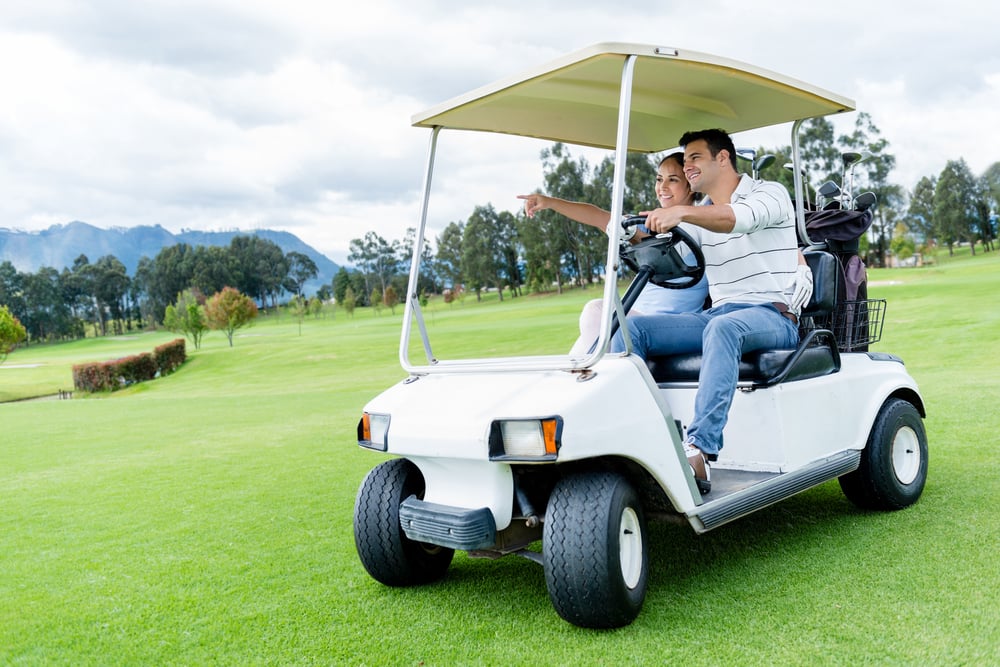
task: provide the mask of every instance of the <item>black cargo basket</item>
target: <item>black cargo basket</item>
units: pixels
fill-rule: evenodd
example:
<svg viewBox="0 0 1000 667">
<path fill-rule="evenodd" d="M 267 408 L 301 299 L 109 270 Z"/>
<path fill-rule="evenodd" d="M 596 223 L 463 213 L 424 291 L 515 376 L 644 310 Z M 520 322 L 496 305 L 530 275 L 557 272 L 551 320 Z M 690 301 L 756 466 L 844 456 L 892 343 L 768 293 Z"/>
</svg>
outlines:
<svg viewBox="0 0 1000 667">
<path fill-rule="evenodd" d="M 832 331 L 841 352 L 868 351 L 868 345 L 880 341 L 884 319 L 886 303 L 886 299 L 867 299 L 839 302 L 830 314 L 814 318 L 814 326 Z"/>
</svg>

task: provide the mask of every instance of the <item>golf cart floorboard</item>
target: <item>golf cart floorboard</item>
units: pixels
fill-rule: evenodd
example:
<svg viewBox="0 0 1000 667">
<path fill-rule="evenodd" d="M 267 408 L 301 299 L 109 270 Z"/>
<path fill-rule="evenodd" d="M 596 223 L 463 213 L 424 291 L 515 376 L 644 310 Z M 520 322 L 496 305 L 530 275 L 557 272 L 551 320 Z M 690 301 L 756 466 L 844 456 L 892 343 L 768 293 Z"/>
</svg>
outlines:
<svg viewBox="0 0 1000 667">
<path fill-rule="evenodd" d="M 710 502 L 773 478 L 779 477 L 783 473 L 735 470 L 712 468 L 712 491 L 702 497 L 705 503 Z"/>
<path fill-rule="evenodd" d="M 712 491 L 703 497 L 703 503 L 688 513 L 697 532 L 704 532 L 827 481 L 836 478 L 858 468 L 861 450 L 847 450 L 788 473 L 768 473 L 719 469 L 712 469 Z"/>
</svg>

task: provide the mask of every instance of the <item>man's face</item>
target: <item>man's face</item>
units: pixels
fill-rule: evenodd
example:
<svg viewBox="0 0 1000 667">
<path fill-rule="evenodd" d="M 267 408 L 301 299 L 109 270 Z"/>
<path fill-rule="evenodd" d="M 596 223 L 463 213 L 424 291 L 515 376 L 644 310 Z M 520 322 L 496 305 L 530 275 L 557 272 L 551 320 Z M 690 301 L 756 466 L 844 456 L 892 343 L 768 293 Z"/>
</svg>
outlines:
<svg viewBox="0 0 1000 667">
<path fill-rule="evenodd" d="M 721 168 L 722 152 L 713 159 L 707 141 L 699 139 L 688 144 L 684 151 L 684 173 L 694 192 L 707 192 L 716 181 Z"/>
</svg>

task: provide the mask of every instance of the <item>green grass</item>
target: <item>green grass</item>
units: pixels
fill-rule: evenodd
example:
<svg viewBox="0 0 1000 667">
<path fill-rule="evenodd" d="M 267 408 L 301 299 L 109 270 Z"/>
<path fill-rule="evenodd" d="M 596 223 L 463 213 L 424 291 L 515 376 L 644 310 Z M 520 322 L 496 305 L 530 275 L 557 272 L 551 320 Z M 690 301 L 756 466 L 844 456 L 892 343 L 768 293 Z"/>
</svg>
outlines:
<svg viewBox="0 0 1000 667">
<path fill-rule="evenodd" d="M 1000 527 L 996 405 L 1000 395 L 998 365 L 1000 254 L 950 259 L 920 270 L 871 271 L 871 295 L 888 299 L 885 332 L 875 348 L 900 355 L 920 385 L 929 412 L 930 476 L 923 498 L 908 510 L 884 514 L 857 511 L 831 482 L 700 537 L 685 525 L 653 525 L 651 585 L 643 612 L 628 628 L 595 633 L 560 621 L 548 601 L 542 568 L 518 557 L 483 562 L 458 554 L 444 582 L 419 589 L 388 589 L 368 578 L 355 555 L 351 523 L 354 495 L 362 478 L 381 458 L 356 446 L 355 426 L 364 402 L 404 376 L 397 359 L 400 315 L 362 313 L 304 322 L 302 336 L 292 318 L 270 318 L 238 333 L 233 349 L 215 332 L 176 374 L 107 396 L 0 404 L 0 665 L 197 665 L 310 664 L 399 665 L 509 664 L 860 665 L 997 664 L 1000 641 Z M 565 350 L 575 336 L 575 315 L 594 289 L 564 294 L 448 306 L 433 304 L 425 314 L 438 356 L 456 356 L 477 349 L 542 352 Z M 69 389 L 69 366 L 149 350 L 175 336 L 160 332 L 126 340 L 95 340 L 15 351 L 0 370 L 0 398 Z"/>
</svg>

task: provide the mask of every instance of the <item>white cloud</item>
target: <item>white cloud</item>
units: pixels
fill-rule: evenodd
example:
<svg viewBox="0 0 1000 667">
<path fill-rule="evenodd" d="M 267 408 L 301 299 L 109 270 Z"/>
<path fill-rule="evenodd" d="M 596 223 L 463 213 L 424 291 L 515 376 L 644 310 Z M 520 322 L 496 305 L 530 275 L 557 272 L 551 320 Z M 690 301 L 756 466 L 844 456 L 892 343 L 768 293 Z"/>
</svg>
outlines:
<svg viewBox="0 0 1000 667">
<path fill-rule="evenodd" d="M 1000 61 L 993 34 L 1000 9 L 957 0 L 946 7 L 919 0 L 903 6 L 846 0 L 822 13 L 788 0 L 764 4 L 719 0 L 674 7 L 635 2 L 516 0 L 487 8 L 452 0 L 418 3 L 378 0 L 353 5 L 349 17 L 334 5 L 302 0 L 147 0 L 42 1 L 5 7 L 0 24 L 0 182 L 0 226 L 35 229 L 80 218 L 101 227 L 159 223 L 168 228 L 286 228 L 338 261 L 345 259 L 349 242 L 371 228 L 390 239 L 402 238 L 406 228 L 416 226 L 429 132 L 409 127 L 412 114 L 478 86 L 598 41 L 636 41 L 681 46 L 749 62 L 854 98 L 880 128 L 898 162 L 893 180 L 910 189 L 922 175 L 936 175 L 948 160 L 963 157 L 977 174 L 1000 158 L 1000 139 L 989 129 L 1000 105 Z M 541 186 L 540 142 L 502 143 L 491 137 L 443 137 L 430 214 L 430 238 L 450 221 L 464 219 L 478 203 L 513 210 L 517 193 Z M 787 131 L 753 134 L 745 143 L 786 144 Z M 835 120 L 838 130 L 848 131 L 854 115 Z"/>
</svg>

